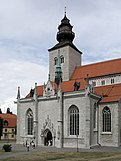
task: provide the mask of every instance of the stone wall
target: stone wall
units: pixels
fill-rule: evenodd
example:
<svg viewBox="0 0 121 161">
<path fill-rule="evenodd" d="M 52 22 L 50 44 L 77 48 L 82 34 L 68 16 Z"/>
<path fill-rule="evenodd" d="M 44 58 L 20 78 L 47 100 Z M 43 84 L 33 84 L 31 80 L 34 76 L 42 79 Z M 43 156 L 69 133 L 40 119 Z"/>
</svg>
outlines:
<svg viewBox="0 0 121 161">
<path fill-rule="evenodd" d="M 76 66 L 80 66 L 81 64 L 81 57 L 80 53 L 79 53 L 69 46 L 64 46 L 66 47 L 63 47 L 59 49 L 60 51 L 60 56 L 62 56 L 63 54 L 64 58 L 64 63 L 61 63 L 62 73 L 63 82 L 64 81 L 68 81 L 70 78 Z M 57 50 L 51 51 L 49 54 L 49 66 L 50 80 L 54 81 L 55 77 L 55 73 L 56 65 L 54 63 L 54 58 L 57 57 L 58 57 L 58 48 Z"/>
<path fill-rule="evenodd" d="M 102 146 L 119 146 L 119 126 L 118 122 L 119 122 L 118 118 L 119 120 L 118 115 L 118 103 L 107 103 L 105 104 L 101 104 L 99 107 L 99 142 L 101 145 Z M 111 132 L 103 132 L 103 122 L 102 111 L 105 106 L 108 106 L 111 112 Z"/>
</svg>

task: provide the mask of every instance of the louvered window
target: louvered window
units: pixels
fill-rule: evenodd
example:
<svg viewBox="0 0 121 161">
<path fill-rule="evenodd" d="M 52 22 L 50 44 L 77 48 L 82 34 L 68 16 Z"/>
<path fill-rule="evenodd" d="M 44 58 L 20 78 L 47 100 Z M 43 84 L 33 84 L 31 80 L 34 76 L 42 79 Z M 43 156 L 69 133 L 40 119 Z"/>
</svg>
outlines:
<svg viewBox="0 0 121 161">
<path fill-rule="evenodd" d="M 57 65 L 58 59 L 56 56 L 54 59 L 54 65 Z"/>
</svg>

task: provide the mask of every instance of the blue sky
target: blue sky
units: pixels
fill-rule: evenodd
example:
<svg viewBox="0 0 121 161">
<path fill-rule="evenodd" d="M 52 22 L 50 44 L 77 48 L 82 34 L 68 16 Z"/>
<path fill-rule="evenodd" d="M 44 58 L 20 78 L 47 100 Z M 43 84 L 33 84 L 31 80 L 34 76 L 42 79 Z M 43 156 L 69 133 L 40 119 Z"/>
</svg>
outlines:
<svg viewBox="0 0 121 161">
<path fill-rule="evenodd" d="M 26 96 L 31 88 L 33 88 L 35 83 L 42 84 L 47 81 L 48 71 L 48 49 L 52 47 L 57 43 L 56 38 L 57 29 L 60 22 L 64 15 L 64 9 L 66 5 L 67 11 L 67 16 L 73 26 L 73 31 L 76 35 L 74 42 L 78 49 L 83 52 L 82 60 L 82 64 L 92 63 L 121 57 L 121 0 L 70 0 L 45 0 L 0 0 L 0 90 L 1 88 L 0 97 L 0 107 L 4 113 L 6 112 L 6 108 L 9 107 L 13 113 L 16 113 L 16 105 L 14 105 L 14 101 L 16 100 L 17 88 L 19 85 L 21 89 L 21 95 L 22 97 Z"/>
</svg>

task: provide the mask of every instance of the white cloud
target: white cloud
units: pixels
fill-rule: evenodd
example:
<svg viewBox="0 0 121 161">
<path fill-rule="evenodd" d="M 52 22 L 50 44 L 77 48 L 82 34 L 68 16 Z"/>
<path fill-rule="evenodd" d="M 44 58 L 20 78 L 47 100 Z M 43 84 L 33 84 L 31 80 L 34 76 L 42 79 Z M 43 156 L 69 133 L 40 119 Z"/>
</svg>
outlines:
<svg viewBox="0 0 121 161">
<path fill-rule="evenodd" d="M 13 97 L 9 98 L 5 100 L 2 102 L 1 101 L 0 108 L 1 108 L 3 113 L 6 113 L 7 112 L 7 108 L 10 108 L 10 111 L 15 114 L 17 114 L 17 108 L 15 102 L 14 104 L 15 99 L 16 98 Z"/>
<path fill-rule="evenodd" d="M 11 59 L 7 62 L 5 62 L 1 63 L 0 68 L 0 75 L 2 76 L 0 80 L 0 90 L 1 88 L 0 96 L 0 103 L 2 110 L 3 110 L 10 106 L 11 110 L 15 112 L 15 106 L 13 103 L 13 99 L 15 102 L 15 99 L 17 95 L 17 87 L 20 86 L 21 88 L 21 95 L 24 97 L 28 94 L 31 88 L 34 88 L 34 83 L 36 82 L 39 84 L 43 84 L 46 79 L 47 81 L 48 66 L 40 65 L 26 61 L 22 61 Z"/>
</svg>

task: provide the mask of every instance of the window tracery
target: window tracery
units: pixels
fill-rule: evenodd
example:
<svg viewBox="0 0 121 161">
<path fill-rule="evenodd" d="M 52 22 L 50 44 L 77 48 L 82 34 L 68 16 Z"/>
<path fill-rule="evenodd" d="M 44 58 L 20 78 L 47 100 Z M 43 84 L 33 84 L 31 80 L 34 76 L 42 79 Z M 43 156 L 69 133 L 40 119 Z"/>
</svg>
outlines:
<svg viewBox="0 0 121 161">
<path fill-rule="evenodd" d="M 110 109 L 106 106 L 105 106 L 102 112 L 103 114 L 103 132 L 111 132 L 111 113 Z"/>
<path fill-rule="evenodd" d="M 74 105 L 72 105 L 69 109 L 69 134 L 72 135 L 79 135 L 79 112 L 78 108 Z"/>
<path fill-rule="evenodd" d="M 27 112 L 27 133 L 28 135 L 32 135 L 33 133 L 33 113 L 31 109 L 30 108 Z"/>
</svg>

